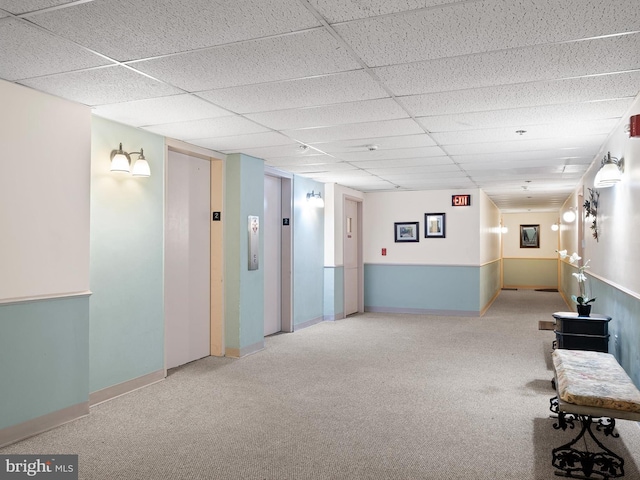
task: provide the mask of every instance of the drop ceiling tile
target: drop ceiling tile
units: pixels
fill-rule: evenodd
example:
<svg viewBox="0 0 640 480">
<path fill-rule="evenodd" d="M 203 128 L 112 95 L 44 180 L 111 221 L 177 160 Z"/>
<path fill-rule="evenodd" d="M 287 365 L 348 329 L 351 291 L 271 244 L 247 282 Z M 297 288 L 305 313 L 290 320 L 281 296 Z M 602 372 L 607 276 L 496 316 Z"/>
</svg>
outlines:
<svg viewBox="0 0 640 480">
<path fill-rule="evenodd" d="M 561 123 L 542 125 L 532 125 L 526 126 L 526 133 L 521 137 L 522 141 L 565 138 L 565 146 L 573 146 L 571 137 L 590 135 L 594 136 L 608 134 L 618 123 L 618 118 L 610 120 L 594 120 L 589 122 Z M 450 146 L 464 144 L 475 144 L 487 142 L 506 142 L 517 141 L 519 136 L 516 132 L 517 127 L 500 127 L 487 129 L 465 130 L 454 132 L 433 133 L 432 136 L 451 154 Z"/>
<path fill-rule="evenodd" d="M 432 178 L 427 177 L 423 178 L 414 177 L 416 178 L 412 178 L 403 180 L 393 180 L 393 183 L 400 185 L 402 189 L 417 190 L 440 190 L 444 188 L 449 189 L 466 189 L 477 188 L 477 185 L 471 180 L 465 177 L 456 178 L 447 180 L 445 188 L 442 179 Z"/>
<path fill-rule="evenodd" d="M 83 104 L 93 106 L 117 103 L 154 97 L 174 95 L 182 92 L 172 87 L 120 66 L 114 66 L 67 73 L 51 76 L 29 79 L 18 82 L 27 86 Z"/>
<path fill-rule="evenodd" d="M 99 106 L 93 109 L 94 114 L 126 124 L 136 126 L 145 126 L 179 122 L 225 116 L 229 116 L 231 113 L 189 94 L 161 97 Z"/>
<path fill-rule="evenodd" d="M 512 162 L 538 163 L 543 162 L 568 165 L 577 164 L 588 164 L 592 161 L 597 149 L 591 148 L 576 148 L 578 149 L 564 150 L 559 149 L 553 150 L 531 150 L 512 152 L 495 152 L 488 154 L 455 155 L 451 157 L 456 163 L 461 164 L 465 169 L 471 166 L 495 163 Z"/>
<path fill-rule="evenodd" d="M 318 173 L 337 172 L 341 173 L 345 171 L 357 170 L 353 166 L 347 163 L 341 162 L 343 163 L 337 163 L 314 165 L 291 165 L 287 167 L 287 170 L 295 174 L 302 173 L 310 174 L 311 173 L 315 174 Z"/>
<path fill-rule="evenodd" d="M 532 166 L 512 165 L 501 166 L 488 167 L 481 171 L 472 173 L 474 179 L 478 180 L 483 178 L 494 179 L 499 176 L 504 178 L 508 178 L 516 175 L 526 179 L 532 182 L 537 178 L 547 178 L 563 174 L 563 165 Z M 535 188 L 535 183 L 527 184 L 529 189 Z M 471 170 L 465 170 L 469 173 Z"/>
<path fill-rule="evenodd" d="M 407 158 L 384 160 L 361 161 L 355 162 L 352 161 L 353 164 L 365 169 L 384 168 L 390 168 L 407 167 L 431 165 L 437 166 L 438 165 L 447 165 L 451 164 L 451 158 L 444 156 L 439 156 L 437 157 L 432 157 L 424 158 L 426 157 Z"/>
<path fill-rule="evenodd" d="M 432 174 L 450 172 L 454 172 L 457 176 L 461 171 L 459 167 L 452 163 L 449 164 L 439 165 L 414 166 L 410 167 L 402 166 L 404 167 L 370 168 L 366 170 L 375 175 L 385 177 L 392 175 L 402 174 L 410 177 L 413 174 Z"/>
<path fill-rule="evenodd" d="M 384 191 L 395 191 L 398 187 L 392 184 L 383 184 L 367 185 L 363 185 L 359 187 L 355 185 L 352 186 L 348 183 L 344 183 L 344 186 L 352 188 L 357 189 L 365 193 L 379 192 Z"/>
<path fill-rule="evenodd" d="M 186 140 L 220 136 L 221 137 L 264 132 L 268 130 L 240 116 L 226 116 L 228 117 L 212 118 L 150 126 L 144 128 L 154 133 L 177 139 Z"/>
<path fill-rule="evenodd" d="M 353 102 L 322 106 L 283 110 L 253 114 L 247 114 L 246 117 L 273 129 L 280 130 L 340 125 L 354 123 L 387 120 L 403 118 L 408 118 L 408 113 L 392 99 L 379 99 Z"/>
<path fill-rule="evenodd" d="M 51 35 L 22 21 L 12 18 L 2 18 L 0 22 L 0 77 L 7 80 L 16 80 L 99 66 L 109 64 L 109 61 L 86 50 L 68 41 Z"/>
<path fill-rule="evenodd" d="M 327 168 L 326 171 L 322 171 L 311 173 L 306 174 L 306 176 L 311 176 L 319 179 L 323 178 L 328 179 L 332 179 L 329 181 L 336 181 L 336 183 L 341 183 L 337 181 L 348 178 L 372 177 L 372 175 L 365 171 L 360 169 L 344 170 L 337 171 Z M 329 167 L 328 165 L 325 167 Z"/>
<path fill-rule="evenodd" d="M 384 89 L 365 70 L 357 70 L 342 73 L 253 85 L 248 85 L 198 92 L 198 95 L 223 107 L 238 113 L 251 113 L 285 109 L 323 105 L 388 97 Z"/>
<path fill-rule="evenodd" d="M 35 11 L 66 4 L 71 3 L 76 0 L 0 0 L 0 9 L 6 10 L 16 15 Z"/>
<path fill-rule="evenodd" d="M 394 181 L 423 181 L 442 182 L 448 179 L 454 179 L 465 178 L 468 176 L 465 172 L 458 170 L 459 171 L 439 172 L 407 173 L 400 172 L 383 175 L 383 178 Z"/>
<path fill-rule="evenodd" d="M 435 136 L 435 132 L 451 132 L 484 128 L 517 126 L 513 131 L 521 128 L 529 132 L 528 126 L 534 126 L 553 123 L 570 125 L 577 124 L 581 125 L 604 119 L 611 119 L 620 118 L 630 107 L 633 102 L 633 97 L 624 99 L 532 107 L 490 111 L 465 113 L 417 118 L 419 122 L 437 138 L 442 141 L 441 137 Z M 605 128 L 611 128 L 608 121 Z"/>
<path fill-rule="evenodd" d="M 640 48 L 640 34 L 627 35 L 574 42 L 545 45 L 451 58 L 374 69 L 374 73 L 397 95 L 407 95 L 458 90 L 488 86 L 547 80 L 640 69 L 640 58 L 636 53 Z"/>
<path fill-rule="evenodd" d="M 397 189 L 393 183 L 382 180 L 375 180 L 375 176 L 374 179 L 367 181 L 362 181 L 358 178 L 339 179 L 339 182 L 330 182 L 334 183 L 363 192 L 384 191 L 391 191 Z M 318 181 L 322 181 L 322 179 L 317 179 Z"/>
<path fill-rule="evenodd" d="M 551 104 L 560 104 L 633 97 L 637 95 L 640 89 L 640 71 L 557 80 L 495 86 L 451 92 L 445 92 L 398 97 L 414 116 L 427 116 L 508 109 L 513 108 L 541 106 Z"/>
<path fill-rule="evenodd" d="M 593 148 L 595 154 L 606 139 L 608 135 L 603 134 L 583 137 L 554 138 L 538 139 L 524 139 L 495 142 L 486 142 L 471 144 L 459 144 L 446 146 L 447 151 L 451 156 L 464 155 L 489 154 L 504 152 L 515 152 L 531 150 L 542 150 L 564 148 L 570 149 L 572 147 Z"/>
<path fill-rule="evenodd" d="M 382 15 L 386 15 L 418 9 L 453 3 L 459 0 L 371 0 L 364 2 L 357 0 L 343 0 L 338 2 L 331 0 L 309 0 L 309 3 L 316 9 L 331 23 L 342 22 Z"/>
<path fill-rule="evenodd" d="M 299 165 L 320 165 L 344 162 L 342 160 L 326 155 L 312 155 L 308 156 L 288 157 L 278 157 L 266 159 L 267 164 L 280 167 L 285 167 Z M 264 157 L 257 155 L 252 155 L 263 159 Z M 245 150 L 243 153 L 247 153 Z"/>
<path fill-rule="evenodd" d="M 506 2 L 502 0 L 487 0 L 479 2 L 467 2 L 452 4 L 444 8 L 413 11 L 400 15 L 359 20 L 334 26 L 336 30 L 369 66 L 380 66 L 442 58 L 549 43 L 569 41 L 626 32 L 637 31 L 640 20 L 640 4 L 626 0 L 610 0 L 606 2 L 591 2 L 577 1 L 568 6 L 566 0 L 543 0 L 535 2 Z M 602 19 L 617 19 L 608 23 Z"/>
<path fill-rule="evenodd" d="M 228 87 L 291 79 L 360 69 L 360 65 L 351 57 L 329 33 L 321 29 L 315 29 L 294 34 L 229 45 L 177 55 L 132 63 L 134 67 L 156 78 L 160 78 L 171 84 L 192 92 Z"/>
<path fill-rule="evenodd" d="M 254 148 L 283 145 L 289 145 L 293 141 L 280 133 L 268 131 L 269 132 L 221 137 L 210 137 L 206 138 L 192 139 L 189 143 L 225 153 L 235 153 L 247 151 Z M 256 158 L 261 158 L 257 154 Z"/>
<path fill-rule="evenodd" d="M 56 33 L 120 61 L 145 58 L 284 33 L 320 26 L 312 14 L 298 2 L 279 0 L 242 0 L 219 2 L 204 0 L 177 1 L 173 0 L 112 0 L 108 1 L 94 1 L 75 5 L 71 7 L 33 16 L 30 20 Z"/>
<path fill-rule="evenodd" d="M 435 157 L 439 157 L 445 155 L 440 147 L 433 146 L 431 147 L 423 147 L 399 149 L 380 150 L 370 151 L 342 152 L 332 154 L 335 156 L 351 162 L 360 162 L 378 160 L 387 160 L 418 157 L 422 158 Z"/>
<path fill-rule="evenodd" d="M 369 147 L 373 146 L 380 150 L 391 149 L 397 149 L 417 147 L 434 146 L 435 142 L 426 133 L 421 134 L 370 138 L 311 144 L 314 147 L 327 153 L 350 152 L 360 152 L 369 151 Z"/>
<path fill-rule="evenodd" d="M 290 130 L 282 132 L 289 136 L 305 143 L 316 143 L 352 139 L 382 137 L 401 135 L 406 135 L 424 133 L 415 121 L 408 119 L 386 120 L 385 121 L 361 123 L 338 126 L 313 128 L 297 130 Z"/>
<path fill-rule="evenodd" d="M 315 155 L 323 155 L 323 153 L 292 140 L 288 140 L 288 144 L 279 144 L 272 146 L 263 146 L 256 148 L 250 148 L 245 150 L 244 153 L 266 159 L 270 159 L 276 157 L 285 157 L 300 158 Z"/>
</svg>

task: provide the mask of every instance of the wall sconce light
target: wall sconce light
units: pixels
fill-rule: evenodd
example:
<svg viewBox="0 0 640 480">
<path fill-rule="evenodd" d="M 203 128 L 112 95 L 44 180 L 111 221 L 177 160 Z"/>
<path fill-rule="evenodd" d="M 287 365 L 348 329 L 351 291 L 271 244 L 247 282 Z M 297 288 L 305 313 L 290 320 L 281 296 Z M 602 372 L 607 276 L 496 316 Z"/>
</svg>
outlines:
<svg viewBox="0 0 640 480">
<path fill-rule="evenodd" d="M 607 188 L 612 186 L 621 181 L 624 168 L 622 159 L 612 158 L 609 152 L 601 162 L 601 167 L 598 171 L 594 179 L 594 188 Z"/>
<path fill-rule="evenodd" d="M 555 223 L 551 225 L 551 230 L 554 231 L 554 232 L 559 230 L 559 225 L 556 223 Z"/>
<path fill-rule="evenodd" d="M 562 216 L 563 220 L 568 223 L 572 223 L 576 218 L 576 214 L 574 211 L 574 207 L 570 207 L 570 209 L 564 212 Z"/>
<path fill-rule="evenodd" d="M 111 158 L 111 166 L 110 170 L 113 172 L 120 172 L 127 173 L 131 172 L 132 176 L 145 177 L 150 177 L 150 168 L 148 163 L 144 156 L 142 147 L 139 152 L 132 152 L 128 153 L 122 150 L 122 143 L 120 143 L 118 150 L 112 151 Z M 138 157 L 131 170 L 131 161 L 130 156 L 135 154 L 137 153 Z"/>
<path fill-rule="evenodd" d="M 312 192 L 307 193 L 306 197 L 309 205 L 312 206 L 319 208 L 323 208 L 324 206 L 324 202 L 323 200 L 320 192 L 315 193 L 312 189 Z"/>
<path fill-rule="evenodd" d="M 500 228 L 500 232 L 501 234 L 505 234 L 508 233 L 508 227 L 504 226 L 501 226 Z"/>
</svg>

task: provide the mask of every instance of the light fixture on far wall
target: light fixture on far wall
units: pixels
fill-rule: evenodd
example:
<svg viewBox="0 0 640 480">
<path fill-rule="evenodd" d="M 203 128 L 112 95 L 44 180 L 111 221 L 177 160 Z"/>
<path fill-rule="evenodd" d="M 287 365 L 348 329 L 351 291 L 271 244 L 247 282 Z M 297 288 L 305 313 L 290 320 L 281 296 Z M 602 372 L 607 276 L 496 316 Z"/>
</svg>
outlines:
<svg viewBox="0 0 640 480">
<path fill-rule="evenodd" d="M 610 153 L 608 153 L 601 162 L 601 167 L 598 171 L 594 179 L 594 188 L 606 188 L 611 187 L 620 182 L 622 178 L 623 166 L 623 160 L 612 157 Z"/>
<path fill-rule="evenodd" d="M 144 155 L 142 147 L 139 152 L 132 152 L 128 153 L 122 150 L 122 142 L 117 150 L 112 151 L 111 158 L 111 166 L 110 171 L 115 172 L 130 173 L 134 176 L 141 177 L 150 177 L 150 167 Z M 131 170 L 131 162 L 130 155 L 139 155 Z"/>
<path fill-rule="evenodd" d="M 572 223 L 576 218 L 576 214 L 574 210 L 575 207 L 571 207 L 571 208 L 563 213 L 562 217 L 564 221 L 568 223 Z"/>
<path fill-rule="evenodd" d="M 323 200 L 320 192 L 314 192 L 313 190 L 306 195 L 306 196 L 308 204 L 315 207 L 322 208 L 324 207 L 324 202 Z"/>
<path fill-rule="evenodd" d="M 554 231 L 554 232 L 559 230 L 559 225 L 556 223 L 555 223 L 551 225 L 551 230 Z"/>
</svg>

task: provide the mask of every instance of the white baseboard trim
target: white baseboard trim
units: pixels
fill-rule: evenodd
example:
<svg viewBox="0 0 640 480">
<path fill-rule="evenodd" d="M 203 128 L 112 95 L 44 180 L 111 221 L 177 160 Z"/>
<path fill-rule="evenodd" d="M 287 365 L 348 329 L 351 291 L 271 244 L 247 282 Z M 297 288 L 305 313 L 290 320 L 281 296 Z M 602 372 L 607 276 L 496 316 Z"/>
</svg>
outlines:
<svg viewBox="0 0 640 480">
<path fill-rule="evenodd" d="M 294 331 L 297 331 L 317 324 L 323 321 L 324 321 L 324 317 L 317 317 L 317 318 L 298 324 L 294 325 Z"/>
<path fill-rule="evenodd" d="M 87 401 L 77 404 L 12 426 L 0 429 L 0 448 L 16 442 L 47 431 L 64 424 L 85 416 L 89 414 L 89 404 Z"/>
<path fill-rule="evenodd" d="M 89 398 L 89 405 L 92 407 L 104 402 L 108 401 L 136 390 L 164 380 L 165 376 L 165 371 L 162 369 L 140 377 L 127 381 L 90 393 Z"/>
</svg>

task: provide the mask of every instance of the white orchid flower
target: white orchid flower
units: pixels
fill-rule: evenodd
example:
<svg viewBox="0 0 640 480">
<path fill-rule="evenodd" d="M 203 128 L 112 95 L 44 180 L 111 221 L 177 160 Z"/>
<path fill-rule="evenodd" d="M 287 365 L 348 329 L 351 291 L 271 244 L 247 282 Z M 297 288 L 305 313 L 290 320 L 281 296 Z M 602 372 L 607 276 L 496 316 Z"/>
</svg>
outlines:
<svg viewBox="0 0 640 480">
<path fill-rule="evenodd" d="M 586 280 L 586 276 L 584 273 L 580 272 L 578 273 L 572 273 L 573 276 L 576 277 L 577 281 L 580 282 L 585 282 Z"/>
<path fill-rule="evenodd" d="M 576 263 L 577 261 L 581 260 L 581 257 L 577 255 L 578 254 L 574 252 L 569 259 L 569 262 L 572 264 Z"/>
<path fill-rule="evenodd" d="M 567 257 L 567 250 L 563 250 L 559 251 L 556 250 L 559 255 L 561 259 L 563 259 Z"/>
</svg>

